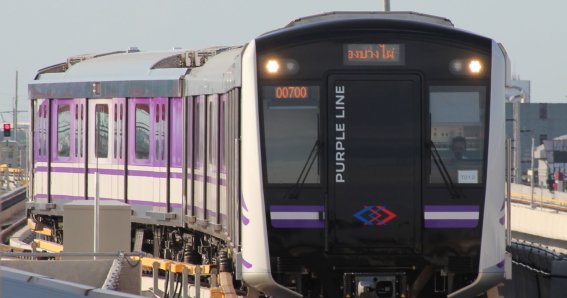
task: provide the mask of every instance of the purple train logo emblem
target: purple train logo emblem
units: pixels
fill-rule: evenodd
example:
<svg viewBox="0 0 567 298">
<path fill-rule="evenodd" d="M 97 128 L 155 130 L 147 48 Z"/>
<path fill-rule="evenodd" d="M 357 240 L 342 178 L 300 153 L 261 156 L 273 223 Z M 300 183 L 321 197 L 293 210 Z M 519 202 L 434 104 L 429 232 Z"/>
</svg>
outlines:
<svg viewBox="0 0 567 298">
<path fill-rule="evenodd" d="M 379 226 L 384 225 L 394 219 L 397 215 L 393 212 L 383 206 L 377 205 L 366 206 L 358 212 L 353 215 L 361 221 L 366 225 L 374 225 Z"/>
</svg>

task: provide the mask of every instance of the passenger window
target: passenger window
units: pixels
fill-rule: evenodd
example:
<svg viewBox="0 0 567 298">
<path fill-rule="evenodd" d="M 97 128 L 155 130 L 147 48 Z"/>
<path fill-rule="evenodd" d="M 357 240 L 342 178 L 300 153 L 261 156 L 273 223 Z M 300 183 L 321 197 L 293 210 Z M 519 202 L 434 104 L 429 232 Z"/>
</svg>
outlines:
<svg viewBox="0 0 567 298">
<path fill-rule="evenodd" d="M 70 105 L 58 105 L 57 132 L 57 151 L 59 157 L 70 157 L 70 119 L 71 115 L 70 110 Z"/>
<path fill-rule="evenodd" d="M 477 184 L 482 182 L 484 159 L 486 99 L 485 98 L 485 87 L 472 87 L 440 86 L 430 88 L 431 144 L 431 173 L 429 179 L 429 183 L 444 183 L 444 180 L 449 179 L 454 183 L 463 184 Z"/>
<path fill-rule="evenodd" d="M 204 115 L 205 110 L 204 101 L 204 97 L 197 97 L 195 104 L 195 146 L 194 148 L 195 152 L 195 158 L 196 164 L 195 168 L 202 168 L 204 161 L 205 130 Z"/>
<path fill-rule="evenodd" d="M 107 158 L 108 156 L 109 122 L 109 109 L 107 104 L 96 104 L 95 107 L 95 142 L 96 150 L 95 150 L 97 158 Z"/>
<path fill-rule="evenodd" d="M 44 108 L 45 110 L 45 105 L 43 104 L 38 104 L 37 109 L 38 109 L 37 114 L 37 120 L 35 123 L 36 127 L 37 149 L 37 158 L 44 157 L 44 134 L 45 120 L 43 114 Z"/>
<path fill-rule="evenodd" d="M 166 158 L 166 154 L 165 156 L 166 150 L 166 133 L 167 127 L 166 116 L 166 112 L 167 112 L 165 104 L 162 104 L 162 113 L 161 118 L 162 116 L 161 133 L 161 160 L 165 160 Z"/>
<path fill-rule="evenodd" d="M 193 165 L 193 160 L 194 156 L 193 155 L 195 146 L 194 135 L 195 137 L 194 130 L 194 122 L 195 117 L 194 110 L 194 99 L 189 96 L 187 106 L 187 132 L 188 130 L 187 139 L 187 144 L 186 142 L 187 150 L 187 166 L 192 169 Z"/>
<path fill-rule="evenodd" d="M 120 114 L 119 121 L 120 119 L 119 130 L 119 159 L 122 159 L 123 157 L 122 153 L 123 151 L 123 145 L 124 139 L 123 141 L 124 135 L 123 131 L 124 127 L 124 115 L 123 117 L 124 111 L 124 104 L 121 103 L 119 106 L 120 106 Z"/>
<path fill-rule="evenodd" d="M 113 117 L 114 122 L 113 138 L 113 158 L 116 159 L 117 159 L 117 151 L 118 143 L 117 145 L 118 139 L 118 126 L 121 124 L 119 124 L 117 115 L 118 111 L 118 105 L 116 104 L 114 104 L 114 119 Z"/>
<path fill-rule="evenodd" d="M 182 102 L 180 98 L 173 98 L 171 104 L 171 119 L 170 117 L 171 125 L 171 131 L 170 129 L 171 137 L 170 136 L 171 144 L 170 150 L 171 154 L 171 167 L 181 167 L 182 163 L 182 145 L 183 137 L 182 139 L 183 129 L 182 125 L 183 123 L 183 119 L 182 117 L 183 113 Z M 187 135 L 189 136 L 189 131 Z"/>
<path fill-rule="evenodd" d="M 135 151 L 136 159 L 140 159 L 145 160 L 149 159 L 150 145 L 150 109 L 148 104 L 136 104 L 135 109 L 135 121 L 136 125 L 135 130 Z"/>
<path fill-rule="evenodd" d="M 320 177 L 318 169 L 318 155 L 319 109 L 319 87 L 307 87 L 310 91 L 309 99 L 295 100 L 285 100 L 277 99 L 277 91 L 272 87 L 264 87 L 263 107 L 267 178 L 268 183 L 289 184 L 296 183 L 301 176 L 304 183 L 320 183 Z"/>
<path fill-rule="evenodd" d="M 162 159 L 160 158 L 161 154 L 160 153 L 162 149 L 161 146 L 161 131 L 160 118 L 161 112 L 160 105 L 158 104 L 156 105 L 155 122 L 154 132 L 155 134 L 155 157 L 156 161 Z"/>
<path fill-rule="evenodd" d="M 79 123 L 80 131 L 80 144 L 79 153 L 81 158 L 83 157 L 84 147 L 83 148 L 84 140 L 84 104 L 81 104 L 80 107 L 80 119 Z"/>
<path fill-rule="evenodd" d="M 74 119 L 75 119 L 74 136 L 74 157 L 77 158 L 78 156 L 79 146 L 78 142 L 79 138 L 79 128 L 78 121 L 79 123 L 78 110 L 79 112 L 78 104 L 75 104 Z"/>
<path fill-rule="evenodd" d="M 218 119 L 217 118 L 217 107 L 215 102 L 211 101 L 208 105 L 208 109 L 207 111 L 208 115 L 207 136 L 208 140 L 207 147 L 207 160 L 208 164 L 215 166 L 216 162 L 217 144 L 217 135 L 218 131 L 217 124 Z"/>
</svg>

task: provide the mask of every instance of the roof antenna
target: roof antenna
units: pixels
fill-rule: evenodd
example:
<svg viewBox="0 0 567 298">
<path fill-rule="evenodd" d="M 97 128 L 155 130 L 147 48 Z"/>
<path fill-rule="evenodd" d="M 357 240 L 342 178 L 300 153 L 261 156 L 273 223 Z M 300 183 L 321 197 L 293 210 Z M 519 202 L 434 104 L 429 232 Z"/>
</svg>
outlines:
<svg viewBox="0 0 567 298">
<path fill-rule="evenodd" d="M 385 12 L 389 12 L 391 11 L 390 8 L 390 0 L 384 0 L 384 10 Z"/>
</svg>

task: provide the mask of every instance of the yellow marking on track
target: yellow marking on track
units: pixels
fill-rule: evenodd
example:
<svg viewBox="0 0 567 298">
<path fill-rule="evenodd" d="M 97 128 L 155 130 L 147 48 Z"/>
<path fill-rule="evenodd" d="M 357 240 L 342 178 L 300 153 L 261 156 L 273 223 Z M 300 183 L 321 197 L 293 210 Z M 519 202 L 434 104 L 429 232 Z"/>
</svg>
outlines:
<svg viewBox="0 0 567 298">
<path fill-rule="evenodd" d="M 36 233 L 50 237 L 53 236 L 53 230 L 44 226 L 41 224 L 36 223 L 33 219 L 29 218 L 28 219 L 27 224 L 30 229 Z"/>
<path fill-rule="evenodd" d="M 38 248 L 46 251 L 55 253 L 59 253 L 63 252 L 63 245 L 56 243 L 44 240 L 38 239 L 34 239 L 34 243 L 36 244 Z"/>
<path fill-rule="evenodd" d="M 186 267 L 191 275 L 195 274 L 196 268 L 201 266 L 201 275 L 209 275 L 211 271 L 211 265 L 197 265 L 186 263 L 179 262 L 175 262 L 170 260 L 156 258 L 146 257 L 141 257 L 143 258 L 133 256 L 135 257 L 130 257 L 134 260 L 141 260 L 143 266 L 153 268 L 153 264 L 157 262 L 159 265 L 159 269 L 163 270 L 167 270 L 176 273 L 180 273 L 184 270 L 182 269 Z"/>
</svg>

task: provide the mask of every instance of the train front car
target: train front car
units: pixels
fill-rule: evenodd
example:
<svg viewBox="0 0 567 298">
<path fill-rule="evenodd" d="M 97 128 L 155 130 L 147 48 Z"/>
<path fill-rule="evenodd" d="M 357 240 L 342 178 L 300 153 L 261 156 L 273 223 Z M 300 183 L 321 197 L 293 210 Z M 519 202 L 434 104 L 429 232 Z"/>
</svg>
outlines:
<svg viewBox="0 0 567 298">
<path fill-rule="evenodd" d="M 243 56 L 242 116 L 242 227 L 243 275 L 246 283 L 274 297 L 442 297 L 471 297 L 502 281 L 505 249 L 503 228 L 504 102 L 504 53 L 493 40 L 455 29 L 447 19 L 409 13 L 332 13 L 297 20 L 285 28 L 265 34 L 249 44 Z"/>
</svg>

